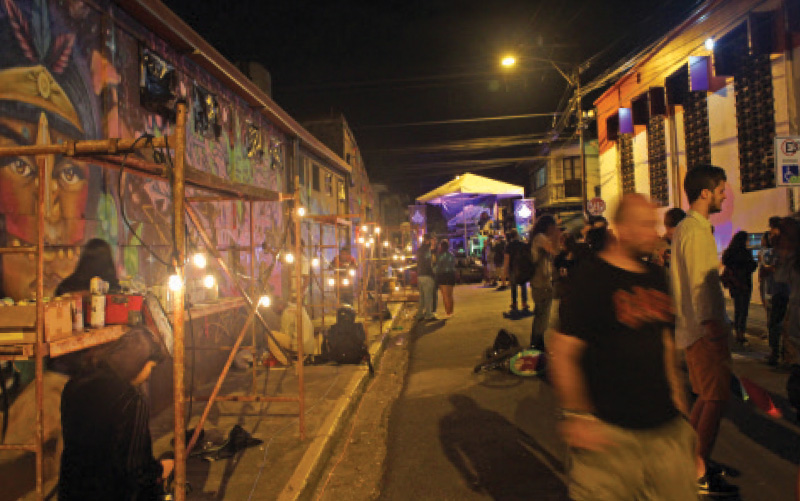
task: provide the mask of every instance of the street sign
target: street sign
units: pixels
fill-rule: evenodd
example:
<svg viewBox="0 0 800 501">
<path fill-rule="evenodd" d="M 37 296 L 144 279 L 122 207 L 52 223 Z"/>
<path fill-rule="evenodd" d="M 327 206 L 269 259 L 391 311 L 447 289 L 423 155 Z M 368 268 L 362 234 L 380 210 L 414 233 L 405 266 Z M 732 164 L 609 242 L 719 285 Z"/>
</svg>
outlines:
<svg viewBox="0 0 800 501">
<path fill-rule="evenodd" d="M 592 199 L 587 203 L 587 208 L 589 213 L 594 216 L 601 216 L 606 209 L 606 203 L 602 198 L 596 197 Z"/>
<path fill-rule="evenodd" d="M 800 186 L 800 136 L 792 137 L 776 137 L 775 142 L 776 176 L 776 186 Z"/>
</svg>

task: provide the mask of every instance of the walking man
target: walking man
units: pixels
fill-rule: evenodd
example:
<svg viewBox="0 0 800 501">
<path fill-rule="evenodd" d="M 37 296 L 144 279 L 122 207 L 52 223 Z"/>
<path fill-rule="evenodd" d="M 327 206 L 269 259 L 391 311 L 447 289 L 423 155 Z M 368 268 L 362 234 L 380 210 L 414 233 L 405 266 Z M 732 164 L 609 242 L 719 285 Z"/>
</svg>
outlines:
<svg viewBox="0 0 800 501">
<path fill-rule="evenodd" d="M 677 227 L 672 242 L 672 262 L 670 272 L 676 308 L 676 336 L 677 348 L 685 350 L 688 370 L 693 392 L 698 395 L 690 416 L 690 421 L 697 433 L 696 455 L 698 488 L 701 493 L 712 495 L 731 495 L 738 491 L 737 487 L 729 484 L 716 472 L 708 468 L 710 457 L 718 432 L 724 408 L 730 396 L 731 360 L 729 341 L 731 331 L 719 275 L 720 262 L 709 216 L 720 211 L 725 198 L 726 174 L 722 168 L 709 165 L 700 165 L 688 171 L 684 181 L 684 187 L 690 206 L 687 216 Z"/>
<path fill-rule="evenodd" d="M 570 499 L 577 501 L 656 500 L 697 500 L 693 447 L 694 433 L 684 416 L 686 405 L 677 369 L 673 337 L 673 309 L 663 268 L 642 259 L 653 253 L 658 240 L 656 211 L 643 195 L 629 194 L 622 199 L 614 216 L 616 238 L 598 254 L 591 254 L 577 264 L 560 306 L 560 332 L 553 335 L 550 345 L 552 381 L 563 410 L 560 432 L 570 448 L 569 485 Z"/>
</svg>

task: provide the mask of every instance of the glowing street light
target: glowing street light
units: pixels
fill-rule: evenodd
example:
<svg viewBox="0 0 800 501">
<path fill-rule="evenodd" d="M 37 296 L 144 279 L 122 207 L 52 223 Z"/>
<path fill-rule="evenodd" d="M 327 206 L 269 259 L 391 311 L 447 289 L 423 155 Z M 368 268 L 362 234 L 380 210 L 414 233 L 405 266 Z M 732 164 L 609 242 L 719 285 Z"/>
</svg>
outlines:
<svg viewBox="0 0 800 501">
<path fill-rule="evenodd" d="M 501 65 L 505 68 L 510 68 L 516 65 L 516 58 L 512 55 L 507 55 L 501 59 Z"/>
</svg>

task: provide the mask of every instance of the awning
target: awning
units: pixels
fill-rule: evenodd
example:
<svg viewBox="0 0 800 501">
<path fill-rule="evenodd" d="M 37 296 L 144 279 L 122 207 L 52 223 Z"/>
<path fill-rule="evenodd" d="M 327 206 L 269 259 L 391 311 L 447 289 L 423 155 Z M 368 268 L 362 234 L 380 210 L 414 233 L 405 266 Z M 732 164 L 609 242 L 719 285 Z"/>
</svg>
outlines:
<svg viewBox="0 0 800 501">
<path fill-rule="evenodd" d="M 524 196 L 524 187 L 518 186 L 473 174 L 464 174 L 441 186 L 417 198 L 418 202 L 436 205 L 441 205 L 445 199 L 450 198 L 467 197 L 487 195 L 493 195 L 499 198 L 505 198 L 520 197 Z"/>
</svg>

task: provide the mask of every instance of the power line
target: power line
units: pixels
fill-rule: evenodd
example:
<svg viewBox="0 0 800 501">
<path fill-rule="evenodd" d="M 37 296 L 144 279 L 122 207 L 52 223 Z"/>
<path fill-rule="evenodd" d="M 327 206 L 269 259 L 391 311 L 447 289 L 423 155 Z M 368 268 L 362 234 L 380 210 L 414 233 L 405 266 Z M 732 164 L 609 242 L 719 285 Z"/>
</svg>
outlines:
<svg viewBox="0 0 800 501">
<path fill-rule="evenodd" d="M 366 125 L 354 126 L 351 128 L 360 130 L 408 127 L 409 127 L 454 124 L 509 120 L 536 118 L 559 116 L 561 112 L 552 112 L 548 113 L 535 113 L 519 115 L 511 115 L 492 117 L 487 117 L 463 119 L 456 119 L 432 121 L 414 122 L 394 124 L 386 124 Z"/>
</svg>

